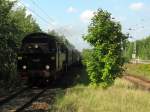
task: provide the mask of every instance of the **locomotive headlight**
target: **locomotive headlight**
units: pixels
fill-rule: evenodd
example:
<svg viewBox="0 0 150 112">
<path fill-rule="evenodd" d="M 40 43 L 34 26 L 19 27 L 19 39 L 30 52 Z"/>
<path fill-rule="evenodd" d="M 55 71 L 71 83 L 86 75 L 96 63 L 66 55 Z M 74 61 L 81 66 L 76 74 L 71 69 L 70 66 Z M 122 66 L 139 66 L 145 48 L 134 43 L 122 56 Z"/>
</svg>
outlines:
<svg viewBox="0 0 150 112">
<path fill-rule="evenodd" d="M 24 65 L 22 67 L 24 70 L 28 68 L 26 67 L 28 66 Z"/>
<path fill-rule="evenodd" d="M 49 67 L 51 66 L 47 65 L 45 66 L 46 70 L 49 70 L 51 68 Z"/>
<path fill-rule="evenodd" d="M 33 47 L 38 48 L 38 44 L 34 44 L 36 45 Z"/>
</svg>

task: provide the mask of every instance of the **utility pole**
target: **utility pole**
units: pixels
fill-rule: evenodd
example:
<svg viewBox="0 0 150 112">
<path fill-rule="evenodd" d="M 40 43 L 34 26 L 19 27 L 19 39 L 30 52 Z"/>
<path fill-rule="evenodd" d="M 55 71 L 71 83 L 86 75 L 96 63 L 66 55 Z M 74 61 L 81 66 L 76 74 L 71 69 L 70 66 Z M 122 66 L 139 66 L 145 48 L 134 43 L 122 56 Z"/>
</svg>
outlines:
<svg viewBox="0 0 150 112">
<path fill-rule="evenodd" d="M 135 54 L 135 60 L 136 58 L 136 40 L 134 43 L 133 54 Z"/>
<path fill-rule="evenodd" d="M 133 49 L 132 58 L 135 59 L 136 59 L 136 40 L 133 44 Z"/>
<path fill-rule="evenodd" d="M 137 58 L 136 53 L 137 53 L 136 50 L 137 50 L 136 47 L 136 39 L 133 44 L 133 48 L 132 57 L 134 63 L 136 63 L 136 56 Z M 136 29 L 134 29 L 130 28 L 127 30 L 132 31 Z M 133 38 L 132 36 L 131 38 Z"/>
</svg>

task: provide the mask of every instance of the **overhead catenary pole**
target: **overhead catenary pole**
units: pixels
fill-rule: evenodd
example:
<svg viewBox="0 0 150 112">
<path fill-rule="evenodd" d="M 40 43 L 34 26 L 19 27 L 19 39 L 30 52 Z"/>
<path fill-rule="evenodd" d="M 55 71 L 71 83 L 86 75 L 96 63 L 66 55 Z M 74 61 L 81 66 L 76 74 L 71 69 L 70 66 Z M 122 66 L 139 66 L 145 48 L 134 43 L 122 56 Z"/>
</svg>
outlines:
<svg viewBox="0 0 150 112">
<path fill-rule="evenodd" d="M 136 52 L 137 54 L 136 41 L 133 37 L 133 36 L 130 37 L 134 39 L 133 44 L 133 50 L 132 55 L 133 63 L 137 63 L 136 60 L 137 56 Z M 127 30 L 132 31 L 136 29 L 134 29 L 130 28 Z"/>
</svg>

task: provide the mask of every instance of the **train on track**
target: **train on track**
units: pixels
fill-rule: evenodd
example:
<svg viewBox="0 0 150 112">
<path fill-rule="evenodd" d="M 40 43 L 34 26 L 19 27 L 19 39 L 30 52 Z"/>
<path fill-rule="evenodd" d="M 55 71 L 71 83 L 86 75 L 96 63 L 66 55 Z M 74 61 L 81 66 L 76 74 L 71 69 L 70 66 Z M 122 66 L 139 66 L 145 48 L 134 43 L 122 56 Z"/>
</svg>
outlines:
<svg viewBox="0 0 150 112">
<path fill-rule="evenodd" d="M 17 67 L 18 73 L 22 80 L 26 80 L 30 83 L 35 84 L 33 83 L 37 83 L 39 84 L 45 82 L 49 82 L 52 80 L 58 79 L 57 78 L 62 72 L 66 72 L 70 66 L 77 64 L 79 64 L 81 57 L 80 53 L 73 47 L 71 47 L 63 42 L 62 41 L 60 42 L 56 36 L 51 35 L 44 33 L 32 33 L 26 36 L 25 36 L 22 42 L 21 48 L 19 49 L 18 56 Z"/>
</svg>

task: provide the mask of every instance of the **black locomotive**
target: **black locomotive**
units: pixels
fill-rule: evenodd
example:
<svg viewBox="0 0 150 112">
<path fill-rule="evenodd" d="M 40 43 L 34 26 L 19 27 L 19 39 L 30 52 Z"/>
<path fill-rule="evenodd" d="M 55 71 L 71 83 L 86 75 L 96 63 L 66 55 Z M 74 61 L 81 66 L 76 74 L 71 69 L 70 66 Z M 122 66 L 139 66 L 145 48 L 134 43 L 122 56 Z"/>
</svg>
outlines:
<svg viewBox="0 0 150 112">
<path fill-rule="evenodd" d="M 22 44 L 20 49 L 18 53 L 18 62 L 17 66 L 19 75 L 23 80 L 28 80 L 28 82 L 33 83 L 38 82 L 36 83 L 44 82 L 48 82 L 52 80 L 55 80 L 62 71 L 67 71 L 68 68 L 74 64 L 75 64 L 79 63 L 80 59 L 80 54 L 77 50 L 72 47 L 61 42 L 54 36 L 44 33 L 33 33 L 28 35 L 22 40 Z"/>
</svg>

